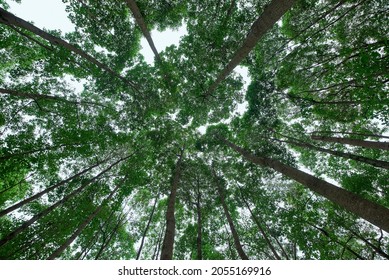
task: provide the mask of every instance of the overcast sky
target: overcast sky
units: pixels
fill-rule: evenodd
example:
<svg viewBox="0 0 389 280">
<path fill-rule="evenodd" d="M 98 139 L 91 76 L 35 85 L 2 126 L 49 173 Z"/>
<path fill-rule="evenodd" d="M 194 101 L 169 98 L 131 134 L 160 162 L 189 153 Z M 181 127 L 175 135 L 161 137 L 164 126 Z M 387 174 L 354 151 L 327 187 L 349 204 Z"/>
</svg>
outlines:
<svg viewBox="0 0 389 280">
<path fill-rule="evenodd" d="M 74 26 L 67 17 L 65 10 L 66 5 L 60 0 L 23 0 L 21 4 L 8 0 L 7 2 L 10 6 L 10 12 L 25 20 L 32 21 L 38 28 L 55 29 L 59 29 L 64 33 L 74 31 Z M 151 32 L 153 40 L 159 52 L 163 50 L 168 46 L 174 44 L 178 45 L 181 36 L 186 35 L 186 30 L 184 26 L 177 30 L 167 30 L 163 32 L 159 32 L 155 30 Z M 154 56 L 146 40 L 142 37 L 141 44 L 142 48 L 141 52 L 145 59 L 149 64 L 153 64 Z M 247 71 L 247 68 L 237 67 L 237 72 L 241 74 L 245 82 L 245 89 L 250 81 Z M 238 112 L 242 113 L 246 108 L 246 103 L 245 103 L 238 106 Z"/>
</svg>

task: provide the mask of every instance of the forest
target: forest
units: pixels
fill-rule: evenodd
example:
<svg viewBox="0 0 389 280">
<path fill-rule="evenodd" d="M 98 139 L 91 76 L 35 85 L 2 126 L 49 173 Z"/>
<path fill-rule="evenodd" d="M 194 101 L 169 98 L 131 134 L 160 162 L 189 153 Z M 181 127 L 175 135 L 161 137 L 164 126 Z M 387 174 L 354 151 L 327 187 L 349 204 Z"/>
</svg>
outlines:
<svg viewBox="0 0 389 280">
<path fill-rule="evenodd" d="M 40 28 L 10 11 L 9 4 L 20 0 L 0 0 L 0 259 L 131 260 L 378 260 L 389 259 L 389 48 L 389 2 L 382 0 L 62 0 L 68 17 L 75 27 L 73 32 Z M 159 50 L 153 39 L 153 32 L 182 28 L 187 30 L 178 43 Z M 143 37 L 154 54 L 154 63 L 148 63 L 140 52 Z M 238 72 L 238 68 L 248 69 L 249 82 Z"/>
</svg>

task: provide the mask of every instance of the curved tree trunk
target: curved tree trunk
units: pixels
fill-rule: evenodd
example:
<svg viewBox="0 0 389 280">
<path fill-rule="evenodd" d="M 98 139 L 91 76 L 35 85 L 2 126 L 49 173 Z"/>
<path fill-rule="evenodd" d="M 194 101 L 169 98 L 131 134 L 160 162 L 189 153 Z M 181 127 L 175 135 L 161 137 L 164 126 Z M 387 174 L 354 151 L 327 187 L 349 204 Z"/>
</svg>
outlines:
<svg viewBox="0 0 389 280">
<path fill-rule="evenodd" d="M 137 90 L 137 89 L 134 83 L 121 76 L 113 70 L 106 65 L 100 62 L 85 52 L 73 45 L 60 38 L 54 36 L 42 30 L 28 22 L 24 20 L 1 8 L 0 9 L 0 23 L 7 25 L 19 27 L 29 31 L 42 38 L 48 41 L 54 45 L 57 45 L 63 47 L 72 52 L 78 55 L 107 72 L 123 81 L 134 89 Z"/>
<path fill-rule="evenodd" d="M 151 223 L 156 207 L 158 201 L 159 195 L 159 193 L 156 198 L 151 212 L 145 229 L 143 233 L 141 243 L 137 253 L 136 260 L 139 260 L 142 250 L 144 243 L 144 241 Z"/>
<path fill-rule="evenodd" d="M 378 149 L 385 150 L 389 150 L 389 142 L 381 142 L 362 140 L 358 139 L 346 138 L 336 137 L 324 136 L 312 135 L 310 139 L 317 140 L 328 142 L 332 142 L 351 145 L 354 146 L 358 146 L 366 148 Z"/>
<path fill-rule="evenodd" d="M 177 189 L 180 180 L 181 172 L 181 168 L 183 157 L 184 149 L 182 149 L 180 156 L 176 164 L 169 197 L 166 215 L 166 229 L 162 247 L 161 256 L 161 260 L 172 260 L 173 254 L 174 241 L 175 233 L 175 204 Z"/>
<path fill-rule="evenodd" d="M 311 175 L 296 168 L 287 165 L 279 161 L 264 157 L 256 156 L 231 142 L 223 138 L 219 138 L 223 143 L 230 147 L 251 162 L 262 166 L 271 168 L 292 179 L 300 183 L 316 193 L 321 195 L 329 200 L 382 229 L 389 233 L 389 209 L 376 203 L 365 199 L 351 192 L 336 186 L 328 182 Z"/>
<path fill-rule="evenodd" d="M 253 24 L 247 36 L 242 45 L 235 53 L 230 61 L 218 76 L 215 82 L 210 86 L 205 94 L 205 97 L 211 96 L 218 86 L 249 53 L 253 49 L 257 43 L 267 31 L 271 29 L 276 22 L 291 8 L 295 0 L 274 0 L 266 6 L 262 14 Z"/>
</svg>

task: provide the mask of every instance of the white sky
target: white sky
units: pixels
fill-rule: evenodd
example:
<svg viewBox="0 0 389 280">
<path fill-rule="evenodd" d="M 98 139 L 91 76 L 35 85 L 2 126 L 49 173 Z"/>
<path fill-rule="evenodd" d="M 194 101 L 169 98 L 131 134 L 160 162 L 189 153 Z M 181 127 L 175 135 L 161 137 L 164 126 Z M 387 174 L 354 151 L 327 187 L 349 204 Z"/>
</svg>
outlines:
<svg viewBox="0 0 389 280">
<path fill-rule="evenodd" d="M 10 6 L 10 12 L 23 19 L 28 21 L 32 21 L 38 28 L 55 29 L 61 30 L 64 33 L 74 31 L 74 26 L 67 17 L 65 10 L 66 5 L 60 0 L 22 0 L 21 4 L 8 0 L 7 2 Z M 159 52 L 163 50 L 168 46 L 173 44 L 178 45 L 181 36 L 186 35 L 186 29 L 184 26 L 176 30 L 167 30 L 163 32 L 159 32 L 156 30 L 151 31 L 152 37 L 157 49 Z M 153 64 L 154 56 L 145 38 L 141 38 L 141 44 L 142 48 L 140 52 L 149 64 Z M 242 75 L 245 82 L 244 90 L 246 90 L 250 80 L 247 69 L 239 66 L 235 70 Z M 243 113 L 247 107 L 247 102 L 238 105 L 236 112 Z M 75 88 L 80 89 L 80 85 L 75 85 Z"/>
</svg>

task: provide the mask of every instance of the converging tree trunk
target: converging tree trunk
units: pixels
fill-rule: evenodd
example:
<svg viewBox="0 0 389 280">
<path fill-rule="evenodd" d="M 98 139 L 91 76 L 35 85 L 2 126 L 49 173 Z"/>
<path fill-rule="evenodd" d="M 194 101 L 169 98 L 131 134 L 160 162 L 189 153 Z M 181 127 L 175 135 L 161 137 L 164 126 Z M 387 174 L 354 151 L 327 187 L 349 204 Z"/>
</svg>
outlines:
<svg viewBox="0 0 389 280">
<path fill-rule="evenodd" d="M 181 174 L 182 164 L 184 149 L 182 149 L 178 160 L 176 164 L 172 181 L 170 193 L 168 200 L 168 204 L 166 214 L 166 229 L 164 238 L 162 246 L 161 256 L 161 260 L 172 260 L 173 254 L 174 241 L 175 233 L 175 204 L 178 184 L 179 184 Z"/>
<path fill-rule="evenodd" d="M 120 159 L 98 174 L 75 190 L 70 193 L 63 198 L 52 205 L 41 212 L 33 216 L 32 218 L 25 222 L 13 231 L 0 240 L 0 247 L 4 245 L 16 237 L 20 233 L 29 227 L 38 220 L 52 212 L 52 211 L 83 191 L 86 187 L 98 179 L 110 170 L 116 165 L 132 156 L 133 154 L 128 156 Z"/>
<path fill-rule="evenodd" d="M 0 217 L 1 217 L 15 210 L 20 208 L 28 203 L 29 203 L 41 197 L 45 194 L 71 181 L 76 178 L 77 178 L 105 162 L 109 160 L 105 158 L 105 160 L 98 162 L 95 164 L 70 177 L 50 187 L 49 187 L 42 191 L 34 195 L 11 206 L 4 210 L 0 211 Z"/>
<path fill-rule="evenodd" d="M 9 89 L 0 88 L 0 93 L 2 94 L 6 94 L 12 96 L 28 99 L 31 99 L 36 101 L 41 100 L 50 100 L 58 102 L 66 103 L 70 104 L 79 105 L 83 104 L 88 105 L 93 105 L 103 107 L 105 106 L 96 102 L 88 101 L 81 101 L 69 100 L 65 98 L 57 96 L 50 95 L 38 93 L 31 94 L 33 93 L 27 93 Z"/>
<path fill-rule="evenodd" d="M 318 147 L 309 143 L 303 142 L 297 139 L 290 137 L 285 136 L 289 139 L 293 139 L 291 140 L 284 140 L 274 139 L 277 141 L 288 143 L 297 146 L 314 150 L 322 152 L 347 159 L 349 159 L 357 161 L 377 167 L 383 168 L 389 170 L 389 162 L 368 158 L 366 157 L 353 154 L 337 151 L 332 150 L 324 148 Z"/>
<path fill-rule="evenodd" d="M 151 212 L 145 229 L 143 233 L 140 246 L 137 253 L 136 260 L 139 260 L 142 250 L 147 233 L 154 215 L 154 214 L 159 197 L 159 194 L 158 194 L 155 199 L 153 207 Z"/>
<path fill-rule="evenodd" d="M 312 135 L 310 139 L 317 140 L 328 142 L 332 142 L 351 145 L 353 146 L 357 146 L 361 147 L 374 149 L 389 150 L 389 142 L 380 142 L 363 140 L 357 139 L 336 137 L 324 136 Z"/>
<path fill-rule="evenodd" d="M 270 30 L 273 26 L 292 6 L 295 0 L 274 0 L 266 6 L 263 12 L 259 18 L 254 22 L 247 36 L 242 45 L 235 53 L 230 61 L 220 73 L 214 83 L 210 86 L 205 94 L 205 97 L 211 96 L 218 86 L 233 70 L 250 52 L 255 46 L 265 33 Z"/>
<path fill-rule="evenodd" d="M 7 25 L 20 27 L 31 32 L 40 37 L 50 42 L 51 44 L 56 45 L 63 47 L 72 52 L 80 56 L 93 64 L 125 82 L 126 84 L 130 85 L 133 89 L 137 90 L 136 85 L 132 82 L 121 76 L 113 70 L 106 65 L 102 63 L 85 52 L 73 45 L 58 37 L 52 35 L 24 20 L 5 10 L 0 7 L 0 23 Z"/>
<path fill-rule="evenodd" d="M 212 170 L 213 172 L 220 200 L 226 217 L 234 240 L 234 244 L 237 251 L 239 255 L 242 260 L 249 260 L 248 256 L 245 253 L 241 244 L 239 236 L 237 232 L 229 211 L 228 207 L 225 201 L 225 194 L 219 182 L 219 179 L 214 171 Z"/>
<path fill-rule="evenodd" d="M 198 189 L 196 205 L 197 221 L 197 237 L 196 241 L 197 247 L 197 260 L 201 260 L 203 259 L 202 252 L 202 220 L 201 201 L 201 193 Z"/>
<path fill-rule="evenodd" d="M 292 179 L 300 183 L 304 186 L 328 199 L 338 205 L 384 230 L 389 233 L 389 209 L 376 203 L 365 199 L 351 192 L 336 186 L 330 183 L 295 168 L 273 159 L 254 155 L 231 142 L 225 139 L 220 137 L 220 139 L 223 143 L 242 155 L 247 160 L 258 165 L 271 168 Z"/>
<path fill-rule="evenodd" d="M 268 245 L 274 256 L 277 260 L 281 260 L 281 258 L 277 252 L 275 248 L 272 244 L 266 233 L 259 220 L 256 216 L 252 211 L 249 204 L 242 193 L 243 192 L 240 192 L 242 199 L 250 213 L 253 220 L 254 221 L 265 240 L 265 241 Z"/>
<path fill-rule="evenodd" d="M 58 248 L 46 259 L 51 260 L 52 260 L 60 256 L 65 249 L 69 247 L 74 240 L 78 237 L 85 228 L 101 211 L 106 204 L 111 200 L 113 196 L 121 186 L 121 184 L 118 184 L 111 192 L 108 197 L 106 197 L 100 205 L 96 208 L 94 212 L 93 212 L 81 223 L 73 234 Z"/>
</svg>

